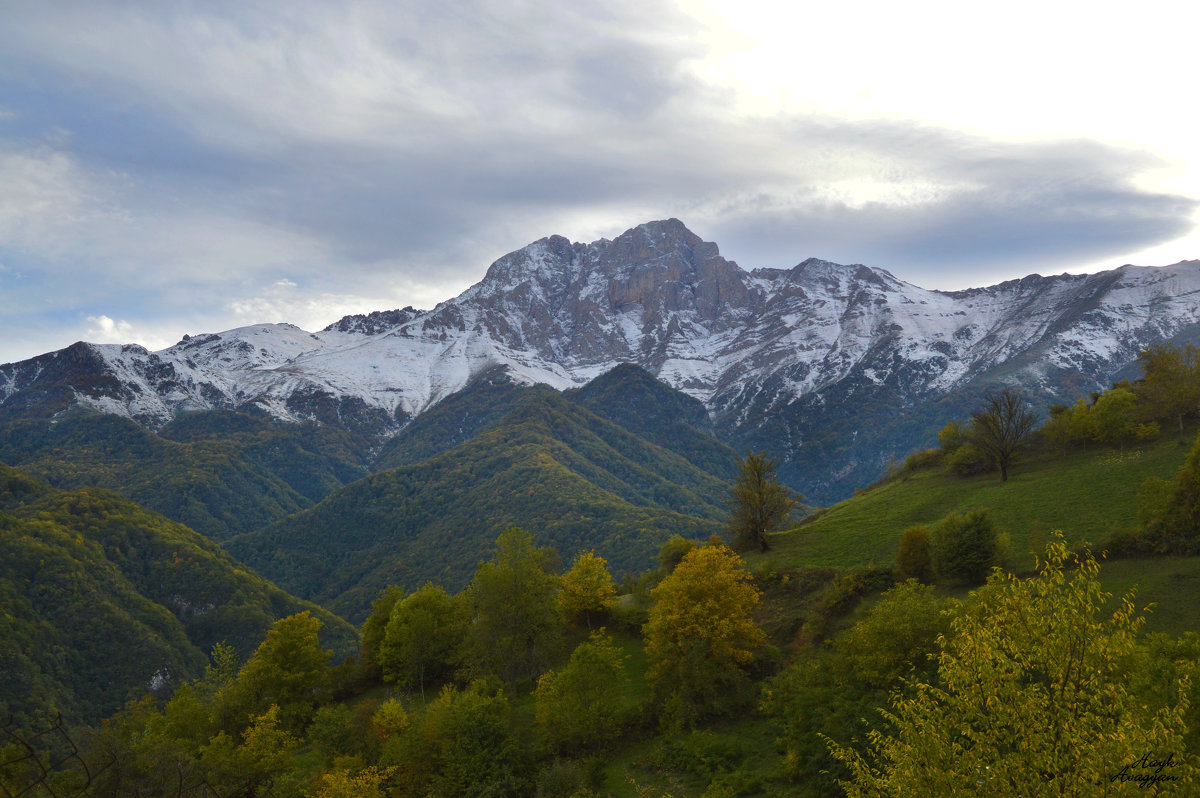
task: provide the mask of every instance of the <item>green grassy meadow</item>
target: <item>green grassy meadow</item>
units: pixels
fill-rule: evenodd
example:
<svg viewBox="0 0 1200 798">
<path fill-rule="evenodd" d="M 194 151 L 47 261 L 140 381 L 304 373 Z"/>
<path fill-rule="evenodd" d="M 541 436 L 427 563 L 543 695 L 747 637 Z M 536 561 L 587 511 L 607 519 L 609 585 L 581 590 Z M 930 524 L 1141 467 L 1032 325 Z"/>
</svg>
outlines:
<svg viewBox="0 0 1200 798">
<path fill-rule="evenodd" d="M 1173 479 L 1189 449 L 1172 436 L 1121 450 L 1098 447 L 1072 452 L 1067 455 L 1044 454 L 1020 460 L 1003 484 L 993 472 L 966 478 L 950 475 L 938 466 L 902 474 L 832 507 L 794 529 L 771 536 L 772 552 L 746 556 L 751 564 L 766 557 L 794 565 L 844 567 L 869 564 L 889 567 L 894 561 L 904 529 L 918 524 L 933 525 L 949 513 L 986 509 L 1001 532 L 1010 536 L 1012 567 L 1021 572 L 1034 566 L 1034 552 L 1041 549 L 1049 532 L 1060 529 L 1069 542 L 1100 542 L 1111 532 L 1135 528 L 1142 484 L 1149 477 Z"/>
</svg>

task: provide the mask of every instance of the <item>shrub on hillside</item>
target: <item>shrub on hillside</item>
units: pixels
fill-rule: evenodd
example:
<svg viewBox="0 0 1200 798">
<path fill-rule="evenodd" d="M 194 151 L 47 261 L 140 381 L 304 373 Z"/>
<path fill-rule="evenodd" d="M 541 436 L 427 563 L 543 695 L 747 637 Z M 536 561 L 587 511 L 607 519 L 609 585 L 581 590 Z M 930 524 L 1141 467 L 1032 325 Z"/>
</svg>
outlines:
<svg viewBox="0 0 1200 798">
<path fill-rule="evenodd" d="M 956 476 L 967 477 L 986 472 L 991 469 L 991 464 L 987 456 L 971 443 L 964 443 L 954 449 L 945 459 L 947 470 Z"/>
<path fill-rule="evenodd" d="M 1139 513 L 1145 524 L 1141 534 L 1145 550 L 1161 553 L 1196 554 L 1200 551 L 1200 436 L 1198 436 L 1173 485 L 1168 488 L 1153 484 L 1143 487 L 1143 511 Z"/>
<path fill-rule="evenodd" d="M 897 556 L 897 576 L 901 579 L 917 579 L 923 582 L 932 582 L 934 575 L 931 548 L 931 538 L 929 530 L 925 526 L 918 525 L 905 530 Z"/>
<path fill-rule="evenodd" d="M 1001 565 L 1005 554 L 1003 542 L 987 512 L 978 509 L 965 515 L 954 513 L 943 519 L 933 531 L 930 537 L 930 550 L 934 572 L 939 580 L 950 582 L 964 582 L 968 584 L 982 584 L 993 567 Z"/>
<path fill-rule="evenodd" d="M 949 421 L 942 429 L 938 435 L 939 446 L 944 455 L 948 456 L 952 454 L 962 446 L 969 442 L 968 433 L 960 424 L 954 421 Z"/>
<path fill-rule="evenodd" d="M 907 456 L 899 473 L 910 473 L 918 470 L 935 467 L 941 464 L 943 460 L 943 450 L 936 448 L 932 448 L 914 452 Z"/>
<path fill-rule="evenodd" d="M 852 610 L 865 595 L 890 589 L 895 583 L 895 575 L 892 570 L 871 566 L 861 566 L 838 574 L 825 585 L 816 599 L 802 629 L 802 637 L 807 640 L 819 640 L 829 633 L 833 619 Z"/>
</svg>

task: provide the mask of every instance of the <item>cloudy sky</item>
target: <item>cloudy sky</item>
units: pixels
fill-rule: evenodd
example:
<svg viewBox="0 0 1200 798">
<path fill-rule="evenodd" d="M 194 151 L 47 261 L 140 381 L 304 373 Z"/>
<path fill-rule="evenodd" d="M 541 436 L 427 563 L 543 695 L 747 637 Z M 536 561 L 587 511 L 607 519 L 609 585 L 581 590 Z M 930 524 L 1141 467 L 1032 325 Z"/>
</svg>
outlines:
<svg viewBox="0 0 1200 798">
<path fill-rule="evenodd" d="M 810 256 L 887 268 L 902 279 L 931 288 L 964 288 L 1036 272 L 1095 271 L 1128 263 L 1162 265 L 1200 257 L 1200 137 L 1196 125 L 1194 38 L 1200 14 L 1180 2 L 831 3 L 743 0 L 564 2 L 413 0 L 402 2 L 0 2 L 0 362 L 24 358 L 80 340 L 168 346 L 183 335 L 266 321 L 289 321 L 314 330 L 345 314 L 410 305 L 427 308 L 477 282 L 493 259 L 549 234 L 590 242 L 649 220 L 675 216 L 744 267 L 790 266 Z"/>
</svg>

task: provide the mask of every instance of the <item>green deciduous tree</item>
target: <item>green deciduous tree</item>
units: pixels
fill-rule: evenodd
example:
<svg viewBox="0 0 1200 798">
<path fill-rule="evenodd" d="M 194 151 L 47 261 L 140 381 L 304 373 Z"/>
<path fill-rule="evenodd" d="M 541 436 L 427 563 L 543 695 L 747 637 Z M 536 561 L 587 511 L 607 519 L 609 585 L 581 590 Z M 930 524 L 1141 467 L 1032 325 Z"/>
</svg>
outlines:
<svg viewBox="0 0 1200 798">
<path fill-rule="evenodd" d="M 551 548 L 536 548 L 529 533 L 511 526 L 497 538 L 494 559 L 478 566 L 474 579 L 468 589 L 468 598 L 474 613 L 470 636 L 476 663 L 508 682 L 534 678 L 557 646 L 563 626 L 563 618 L 556 599 L 560 579 L 550 571 L 558 557 Z"/>
<path fill-rule="evenodd" d="M 747 454 L 738 464 L 739 472 L 732 488 L 730 500 L 731 516 L 728 524 L 732 545 L 740 549 L 747 549 L 755 547 L 764 552 L 769 549 L 768 534 L 786 524 L 797 501 L 792 491 L 778 482 L 776 475 L 778 463 L 768 458 L 764 452 Z"/>
<path fill-rule="evenodd" d="M 293 766 L 293 759 L 300 741 L 283 727 L 280 707 L 272 704 L 263 714 L 254 717 L 239 739 L 222 731 L 209 741 L 201 753 L 201 768 L 207 783 L 213 787 L 212 793 L 220 795 L 299 795 L 301 790 Z"/>
<path fill-rule="evenodd" d="M 262 795 L 299 796 L 302 791 L 293 766 L 299 739 L 280 727 L 278 706 L 271 705 L 264 713 L 249 718 L 245 728 L 234 734 L 221 730 L 211 734 L 189 724 L 180 725 L 180 713 L 193 714 L 194 706 L 185 709 L 173 699 L 164 714 L 155 709 L 150 697 L 128 705 L 92 735 L 88 746 L 92 772 L 96 777 L 85 794 L 74 790 L 64 793 L 112 796 L 206 795 L 253 796 Z M 193 706 L 201 690 L 189 690 L 183 701 Z"/>
<path fill-rule="evenodd" d="M 624 667 L 625 657 L 604 630 L 598 630 L 574 650 L 567 665 L 559 671 L 546 673 L 538 681 L 535 693 L 537 722 L 547 733 L 553 745 L 571 748 L 606 742 L 614 738 L 625 716 L 625 692 L 628 682 Z"/>
<path fill-rule="evenodd" d="M 312 798 L 386 798 L 385 783 L 395 774 L 396 768 L 379 769 L 372 765 L 358 770 L 337 769 L 324 773 L 311 794 Z"/>
<path fill-rule="evenodd" d="M 1200 350 L 1193 346 L 1173 347 L 1166 345 L 1153 345 L 1143 350 L 1138 356 L 1145 377 L 1135 385 L 1135 390 L 1149 418 L 1177 424 L 1179 435 L 1183 434 L 1183 419 L 1200 411 Z"/>
<path fill-rule="evenodd" d="M 1138 402 L 1134 393 L 1127 388 L 1117 387 L 1105 392 L 1097 399 L 1092 408 L 1092 413 L 1096 438 L 1103 442 L 1122 446 L 1137 437 L 1137 430 L 1139 418 Z"/>
<path fill-rule="evenodd" d="M 522 775 L 521 752 L 510 737 L 509 702 L 495 677 L 488 680 L 477 680 L 461 691 L 452 685 L 444 686 L 439 696 L 429 704 L 417 723 L 406 735 L 409 743 L 396 761 L 386 763 L 397 765 L 407 788 L 406 794 L 446 798 L 462 796 L 522 796 L 530 794 Z"/>
<path fill-rule="evenodd" d="M 958 447 L 950 454 L 945 457 L 946 469 L 955 476 L 965 477 L 973 476 L 990 470 L 991 465 L 989 457 L 981 451 L 978 447 L 971 443 L 965 443 Z"/>
<path fill-rule="evenodd" d="M 1092 413 L 1092 405 L 1086 398 L 1080 398 L 1070 407 L 1070 428 L 1072 441 L 1083 442 L 1097 440 L 1098 434 L 1095 419 Z"/>
<path fill-rule="evenodd" d="M 881 690 L 893 689 L 914 671 L 925 673 L 933 669 L 926 656 L 936 651 L 936 639 L 949 629 L 949 614 L 957 605 L 938 597 L 935 588 L 909 580 L 883 593 L 878 602 L 854 625 L 836 638 L 834 645 L 840 666 L 834 676 L 844 683 L 853 683 Z"/>
<path fill-rule="evenodd" d="M 662 575 L 667 575 L 676 567 L 686 554 L 700 545 L 696 540 L 685 538 L 678 534 L 673 534 L 663 543 L 657 555 Z"/>
<path fill-rule="evenodd" d="M 273 705 L 278 707 L 277 722 L 283 731 L 294 732 L 302 731 L 312 716 L 318 703 L 325 697 L 328 680 L 328 661 L 332 652 L 321 646 L 317 636 L 322 622 L 305 611 L 276 622 L 258 648 L 241 669 L 235 679 L 222 689 L 217 699 L 222 727 L 233 732 L 243 729 L 252 717 L 263 715 Z"/>
<path fill-rule="evenodd" d="M 1014 390 L 1006 388 L 989 396 L 986 400 L 984 409 L 971 417 L 971 436 L 975 446 L 990 458 L 1000 471 L 1002 481 L 1007 481 L 1009 467 L 1018 453 L 1025 445 L 1029 435 L 1036 425 L 1037 416 Z"/>
<path fill-rule="evenodd" d="M 958 422 L 950 421 L 939 432 L 938 437 L 939 447 L 944 455 L 949 455 L 965 444 L 969 442 L 969 433 Z"/>
<path fill-rule="evenodd" d="M 1065 458 L 1069 447 L 1074 440 L 1074 431 L 1072 427 L 1073 412 L 1069 406 L 1061 404 L 1050 404 L 1047 409 L 1050 416 L 1038 431 L 1038 434 L 1053 447 L 1057 448 Z"/>
<path fill-rule="evenodd" d="M 1152 710 L 1126 686 L 1141 619 L 1128 595 L 1113 613 L 1097 578 L 1099 568 L 1093 557 L 1074 558 L 1060 536 L 1049 545 L 1039 575 L 1025 580 L 995 572 L 974 603 L 953 619 L 951 632 L 939 640 L 938 680 L 914 682 L 910 693 L 893 695 L 884 730 L 872 731 L 868 756 L 833 742 L 830 747 L 852 773 L 842 784 L 848 796 L 975 795 L 998 796 L 1037 796 L 1144 795 L 1145 785 L 1121 777 L 1155 775 L 1146 759 L 1173 761 L 1160 772 L 1177 781 L 1162 784 L 1159 794 L 1196 794 L 1197 770 L 1183 743 L 1185 699 Z"/>
<path fill-rule="evenodd" d="M 730 702 L 736 703 L 745 680 L 741 668 L 751 662 L 766 636 L 751 616 L 761 596 L 736 553 L 720 543 L 711 542 L 688 553 L 670 575 L 651 592 L 655 600 L 644 629 L 645 648 L 650 664 L 649 677 L 671 716 L 684 721 L 732 709 Z"/>
<path fill-rule="evenodd" d="M 843 741 L 858 741 L 870 731 L 865 719 L 877 717 L 892 692 L 902 688 L 904 678 L 927 677 L 937 669 L 930 655 L 937 652 L 937 637 L 948 630 L 954 601 L 938 598 L 935 589 L 910 580 L 884 593 L 854 626 L 835 637 L 830 644 L 810 653 L 767 682 L 761 708 L 774 720 L 785 773 L 793 780 L 796 793 L 806 796 L 825 796 L 839 794 L 835 779 L 849 777 L 849 771 L 833 758 L 821 734 Z"/>
<path fill-rule="evenodd" d="M 423 588 L 395 603 L 378 649 L 378 659 L 385 679 L 396 682 L 403 687 L 418 687 L 424 699 L 426 683 L 438 683 L 452 675 L 466 632 L 466 617 L 462 602 L 450 596 L 441 588 L 428 583 Z"/>
<path fill-rule="evenodd" d="M 605 559 L 596 555 L 592 552 L 583 552 L 576 558 L 571 568 L 562 578 L 562 583 L 558 596 L 559 605 L 568 618 L 573 620 L 582 617 L 590 630 L 593 616 L 602 616 L 612 608 L 616 592 Z"/>
<path fill-rule="evenodd" d="M 372 611 L 363 625 L 361 632 L 360 665 L 363 677 L 369 680 L 379 680 L 382 676 L 382 670 L 378 659 L 380 646 L 383 640 L 385 629 L 390 619 L 393 608 L 404 596 L 404 589 L 391 584 L 372 604 Z"/>
</svg>

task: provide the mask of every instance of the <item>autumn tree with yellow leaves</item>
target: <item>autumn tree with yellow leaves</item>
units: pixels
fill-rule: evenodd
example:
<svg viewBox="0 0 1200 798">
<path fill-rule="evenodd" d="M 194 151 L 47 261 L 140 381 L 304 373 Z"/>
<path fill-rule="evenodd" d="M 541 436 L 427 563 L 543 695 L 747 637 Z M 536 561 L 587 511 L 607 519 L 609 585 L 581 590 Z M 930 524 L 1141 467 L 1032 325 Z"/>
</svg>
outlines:
<svg viewBox="0 0 1200 798">
<path fill-rule="evenodd" d="M 577 556 L 571 568 L 562 578 L 562 583 L 558 596 L 558 602 L 567 618 L 574 620 L 582 617 L 590 631 L 593 616 L 600 616 L 609 611 L 614 603 L 616 591 L 605 559 L 589 551 Z"/>
<path fill-rule="evenodd" d="M 669 722 L 690 723 L 702 717 L 733 712 L 746 698 L 749 681 L 743 669 L 752 662 L 766 635 L 751 616 L 761 597 L 738 555 L 715 538 L 706 545 L 690 551 L 652 593 L 655 600 L 644 629 L 645 649 L 650 665 L 648 676 Z"/>
<path fill-rule="evenodd" d="M 849 797 L 971 794 L 989 796 L 1198 795 L 1196 760 L 1183 744 L 1190 682 L 1186 667 L 1156 707 L 1129 689 L 1130 663 L 1137 661 L 1137 634 L 1143 621 L 1128 595 L 1112 610 L 1097 578 L 1099 566 L 1092 556 L 1075 557 L 1060 536 L 1049 544 L 1045 563 L 1036 577 L 1022 579 L 995 571 L 971 608 L 954 619 L 950 633 L 941 638 L 936 681 L 911 683 L 909 691 L 895 694 L 883 727 L 871 733 L 868 757 L 829 740 L 833 754 L 849 767 L 852 777 L 840 783 Z"/>
</svg>

